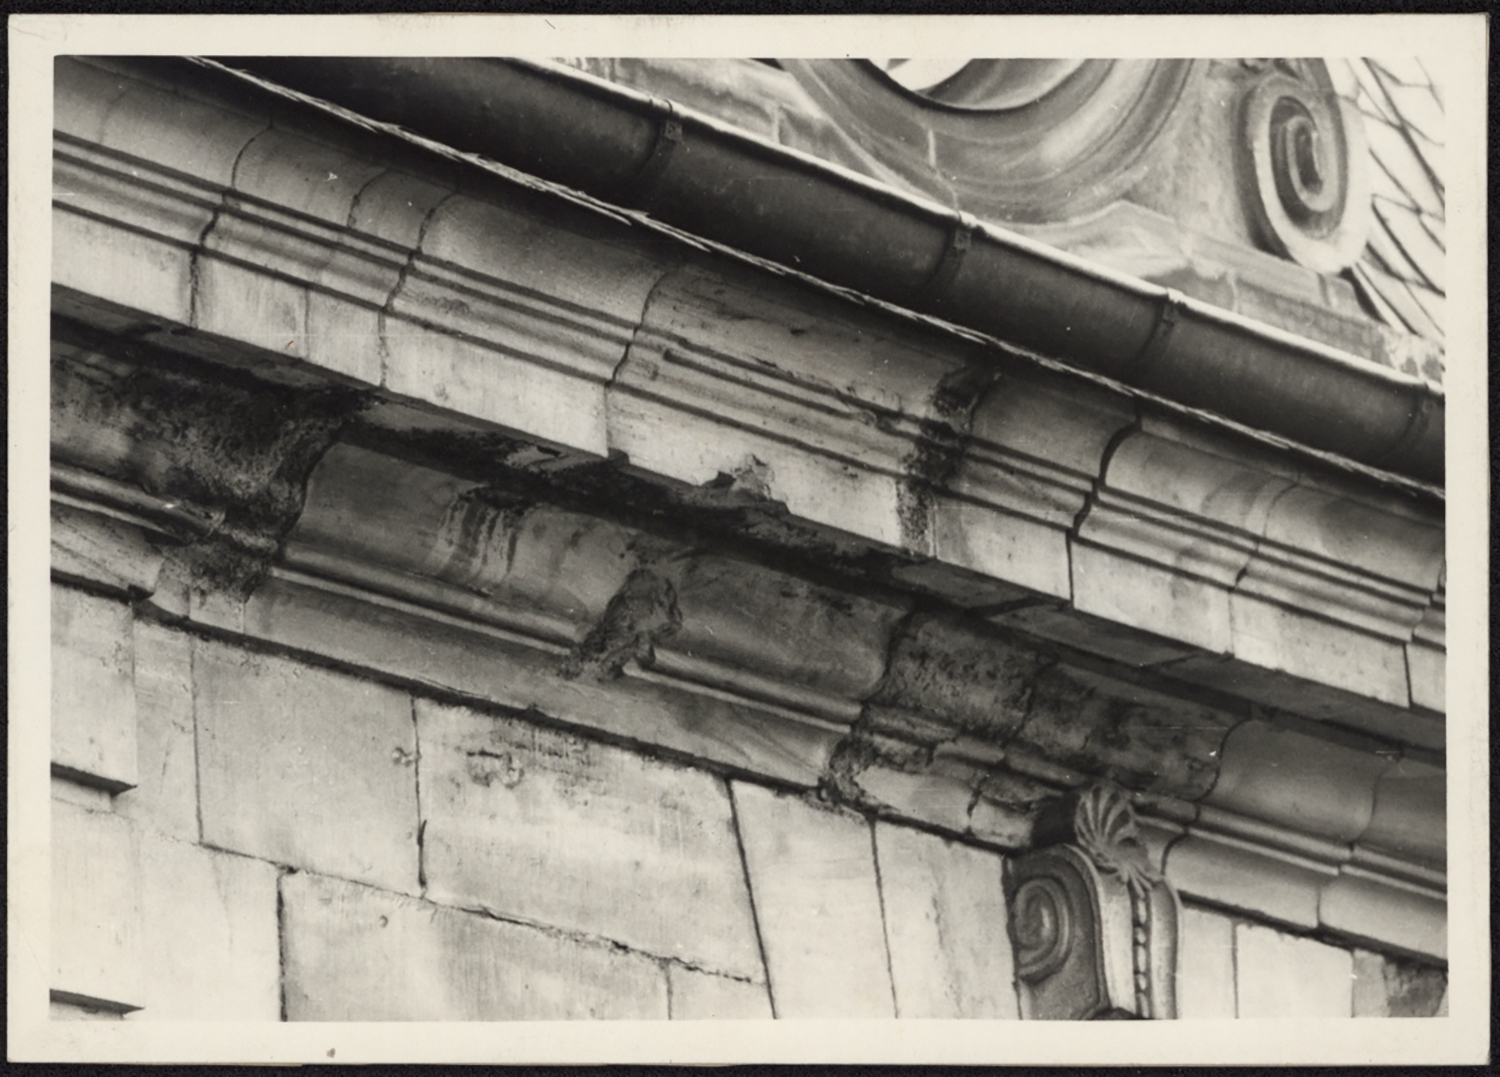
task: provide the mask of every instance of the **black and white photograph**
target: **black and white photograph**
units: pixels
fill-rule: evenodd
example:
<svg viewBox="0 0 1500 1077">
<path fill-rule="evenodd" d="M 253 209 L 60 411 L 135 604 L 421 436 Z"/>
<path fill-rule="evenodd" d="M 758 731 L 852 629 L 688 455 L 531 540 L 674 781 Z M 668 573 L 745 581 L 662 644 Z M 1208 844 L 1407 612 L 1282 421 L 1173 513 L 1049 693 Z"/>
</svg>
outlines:
<svg viewBox="0 0 1500 1077">
<path fill-rule="evenodd" d="M 1487 641 L 1483 16 L 1078 18 L 11 17 L 9 1043 L 15 1061 L 916 1062 L 1482 1062 L 1488 1050 Z"/>
</svg>

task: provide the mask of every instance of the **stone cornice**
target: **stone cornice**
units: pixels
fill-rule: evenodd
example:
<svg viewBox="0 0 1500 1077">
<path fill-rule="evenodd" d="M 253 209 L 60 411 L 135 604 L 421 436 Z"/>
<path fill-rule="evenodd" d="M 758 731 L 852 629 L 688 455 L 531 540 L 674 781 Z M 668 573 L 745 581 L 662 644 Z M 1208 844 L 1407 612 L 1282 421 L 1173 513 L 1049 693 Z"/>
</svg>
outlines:
<svg viewBox="0 0 1500 1077">
<path fill-rule="evenodd" d="M 1200 683 L 1230 678 L 1253 698 L 1396 737 L 1407 723 L 1420 743 L 1437 748 L 1442 727 L 1405 722 L 1413 702 L 1434 710 L 1432 629 L 1416 637 L 1437 580 L 1440 514 L 1349 483 L 1246 462 L 1267 452 L 1220 436 L 1211 451 L 1142 412 L 1140 402 L 1079 379 L 1017 367 L 744 269 L 668 260 L 616 222 L 597 221 L 588 235 L 522 191 L 513 206 L 482 201 L 433 179 L 383 169 L 354 153 L 229 112 L 215 138 L 166 152 L 157 143 L 182 139 L 162 92 L 137 83 L 103 123 L 90 111 L 115 96 L 60 89 L 56 279 L 61 307 L 103 302 L 189 331 L 181 346 L 203 348 L 222 337 L 388 395 L 433 405 L 589 457 L 621 453 L 653 480 L 699 487 L 754 472 L 753 491 L 788 517 L 908 558 L 905 578 L 960 603 L 979 581 L 980 606 L 1033 596 L 1062 600 L 1071 643 L 1089 613 L 1141 640 L 1185 643 L 1169 657 L 1174 675 Z M 1262 520 L 1221 518 L 1245 482 L 1269 487 L 1287 481 Z M 63 81 L 122 82 L 72 63 Z M 1151 597 L 1175 589 L 1194 596 L 1192 611 Z M 194 131 L 226 107 L 198 102 Z M 1198 489 L 1199 506 L 1174 505 L 1180 491 Z"/>
<path fill-rule="evenodd" d="M 1429 957 L 1443 957 L 1443 771 L 1378 744 L 1328 738 L 1323 730 L 1197 704 L 1055 660 L 952 614 L 914 614 L 900 596 L 861 595 L 548 504 L 354 445 L 334 444 L 312 471 L 302 509 L 269 571 L 244 599 L 216 598 L 171 566 L 211 536 L 206 511 L 133 493 L 128 485 L 62 465 L 56 482 L 59 507 L 95 520 L 92 532 L 73 523 L 56 531 L 55 566 L 63 578 L 110 588 L 128 565 L 138 577 L 126 590 L 160 615 L 215 633 L 245 636 L 367 673 L 587 727 L 614 738 L 782 783 L 813 787 L 872 812 L 1010 849 L 1027 849 L 1050 803 L 1101 774 L 1136 789 L 1154 859 L 1181 893 L 1306 930 L 1328 930 Z M 133 538 L 111 560 L 77 556 L 102 520 Z M 108 515 L 126 501 L 136 508 L 131 518 Z"/>
</svg>

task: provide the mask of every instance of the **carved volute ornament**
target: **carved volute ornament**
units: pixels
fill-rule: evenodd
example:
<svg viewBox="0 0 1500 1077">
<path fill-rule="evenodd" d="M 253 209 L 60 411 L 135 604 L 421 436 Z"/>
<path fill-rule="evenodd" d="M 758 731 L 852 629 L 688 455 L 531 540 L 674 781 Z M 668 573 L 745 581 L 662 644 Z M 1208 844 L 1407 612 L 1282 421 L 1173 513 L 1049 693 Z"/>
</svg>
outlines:
<svg viewBox="0 0 1500 1077">
<path fill-rule="evenodd" d="M 1042 847 L 1007 862 L 1006 887 L 1022 1018 L 1031 1019 L 1172 1018 L 1177 1015 L 1175 991 L 1178 909 L 1177 897 L 1149 861 L 1127 794 L 1117 786 L 1099 783 L 1061 801 L 1038 822 L 1037 839 Z"/>
<path fill-rule="evenodd" d="M 1241 170 L 1249 208 L 1262 241 L 1268 248 L 1320 273 L 1337 273 L 1357 260 L 1365 246 L 1371 209 L 1363 122 L 1354 106 L 1337 96 L 1321 62 L 1252 60 L 1243 65 L 1257 74 L 1243 101 Z"/>
</svg>

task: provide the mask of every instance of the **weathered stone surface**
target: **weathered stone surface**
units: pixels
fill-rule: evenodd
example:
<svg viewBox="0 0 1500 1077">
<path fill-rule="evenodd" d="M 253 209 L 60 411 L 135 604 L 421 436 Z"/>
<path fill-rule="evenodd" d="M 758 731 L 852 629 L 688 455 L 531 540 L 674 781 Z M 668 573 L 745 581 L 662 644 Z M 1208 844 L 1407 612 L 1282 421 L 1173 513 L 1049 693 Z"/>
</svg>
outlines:
<svg viewBox="0 0 1500 1077">
<path fill-rule="evenodd" d="M 951 478 L 933 500 L 935 554 L 944 560 L 1060 598 L 1071 598 L 1068 532 L 1084 505 L 1111 437 L 1133 419 L 1127 400 L 1105 391 L 1030 371 L 1023 377 L 1001 376 L 974 409 L 966 449 Z"/>
<path fill-rule="evenodd" d="M 520 710 L 533 708 L 574 724 L 595 728 L 643 744 L 652 744 L 793 784 L 814 787 L 843 729 L 824 723 L 800 721 L 782 711 L 745 704 L 628 676 L 602 683 L 558 677 L 564 655 L 519 644 L 512 635 L 488 634 L 477 624 L 463 626 L 395 606 L 385 606 L 275 578 L 260 588 L 247 606 L 246 623 L 252 634 L 416 683 L 454 690 Z"/>
<path fill-rule="evenodd" d="M 859 798 L 904 817 L 924 822 L 960 834 L 968 830 L 976 786 L 981 780 L 982 772 L 964 761 L 939 755 L 932 764 L 915 773 L 875 762 L 849 775 Z M 839 762 L 836 758 L 833 773 L 839 774 Z"/>
<path fill-rule="evenodd" d="M 765 985 L 703 973 L 669 963 L 666 967 L 670 996 L 670 1017 L 675 1020 L 718 1019 L 772 1019 L 772 1013 L 768 991 Z"/>
<path fill-rule="evenodd" d="M 1226 1019 L 1235 1017 L 1234 923 L 1227 917 L 1192 906 L 1184 906 L 1179 923 L 1177 1000 L 1180 1017 L 1185 1019 L 1204 1018 Z"/>
<path fill-rule="evenodd" d="M 329 878 L 299 872 L 282 878 L 287 1019 L 297 1021 L 628 1019 L 665 1019 L 668 1015 L 666 977 L 657 963 L 639 956 Z"/>
<path fill-rule="evenodd" d="M 132 613 L 128 605 L 56 585 L 52 589 L 52 763 L 70 775 L 113 791 L 136 784 L 136 701 L 133 676 Z"/>
<path fill-rule="evenodd" d="M 1295 856 L 1259 852 L 1233 839 L 1221 841 L 1214 836 L 1193 832 L 1170 848 L 1165 867 L 1167 879 L 1181 894 L 1311 930 L 1318 928 L 1318 897 L 1320 888 L 1334 876 L 1332 871 Z"/>
<path fill-rule="evenodd" d="M 1446 1015 L 1447 975 L 1443 970 L 1366 951 L 1356 950 L 1354 954 L 1354 1016 L 1359 1017 L 1425 1017 Z"/>
<path fill-rule="evenodd" d="M 1052 763 L 1103 776 L 1134 789 L 1189 799 L 1199 799 L 1215 785 L 1220 749 L 1234 716 L 1072 667 L 1055 666 L 1040 673 L 1032 683 L 1024 721 L 1014 741 Z"/>
<path fill-rule="evenodd" d="M 1017 999 L 999 856 L 917 831 L 881 822 L 875 825 L 878 866 L 897 1018 L 1018 1018 Z"/>
<path fill-rule="evenodd" d="M 1447 959 L 1447 906 L 1441 892 L 1422 893 L 1394 886 L 1383 880 L 1367 876 L 1347 867 L 1338 877 L 1323 888 L 1319 898 L 1319 918 L 1322 925 L 1344 936 L 1377 942 L 1405 952 L 1439 960 Z"/>
<path fill-rule="evenodd" d="M 125 595 L 148 593 L 154 590 L 163 559 L 163 553 L 145 537 L 139 527 L 103 513 L 95 513 L 53 500 L 51 507 L 51 568 L 55 578 L 79 580 Z"/>
<path fill-rule="evenodd" d="M 1390 757 L 1324 740 L 1258 720 L 1242 722 L 1225 738 L 1217 782 L 1204 802 L 1258 820 L 1283 824 L 1299 831 L 1340 842 L 1350 842 L 1367 829 L 1373 811 L 1375 782 L 1393 765 Z"/>
<path fill-rule="evenodd" d="M 1239 1018 L 1280 1018 L 1351 1017 L 1353 1012 L 1353 962 L 1351 952 L 1308 939 L 1290 936 L 1259 925 L 1240 923 L 1235 926 L 1237 1010 Z"/>
<path fill-rule="evenodd" d="M 277 915 L 277 866 L 143 833 L 141 837 L 139 866 L 142 908 L 142 1010 L 131 1019 L 277 1021 L 280 1015 L 280 958 Z"/>
<path fill-rule="evenodd" d="M 1352 1009 L 1353 1017 L 1390 1017 L 1384 972 L 1386 959 L 1381 954 L 1356 949 L 1353 953 L 1353 986 Z"/>
<path fill-rule="evenodd" d="M 194 656 L 203 841 L 220 848 L 413 893 L 418 889 L 418 865 L 415 730 L 408 696 L 388 688 L 280 658 L 262 656 L 216 643 L 200 642 Z"/>
<path fill-rule="evenodd" d="M 1446 769 L 1411 759 L 1403 759 L 1382 774 L 1375 786 L 1374 805 L 1369 824 L 1359 838 L 1359 845 L 1388 851 L 1433 866 L 1443 866 L 1446 861 Z"/>
<path fill-rule="evenodd" d="M 897 628 L 885 679 L 872 701 L 885 706 L 906 709 L 947 722 L 975 735 L 1001 740 L 1017 728 L 1024 717 L 1031 681 L 1048 660 L 1039 655 L 974 629 L 978 622 L 966 624 L 954 619 L 918 615 Z"/>
<path fill-rule="evenodd" d="M 223 371 L 137 341 L 97 340 L 85 333 L 87 345 L 69 349 L 67 360 L 53 362 L 52 445 L 55 459 L 106 474 L 124 484 L 192 504 L 200 515 L 217 517 L 211 536 L 173 555 L 187 562 L 194 590 L 235 601 L 261 579 L 281 537 L 301 510 L 306 476 L 347 418 L 362 406 L 361 394 L 342 388 L 291 387 L 224 376 Z"/>
<path fill-rule="evenodd" d="M 1349 628 L 1331 628 L 1327 621 L 1237 593 L 1231 598 L 1231 615 L 1234 625 L 1234 656 L 1250 664 L 1316 681 L 1402 707 L 1410 698 L 1404 662 L 1404 650 L 1400 644 Z"/>
<path fill-rule="evenodd" d="M 192 314 L 192 249 L 218 209 L 222 186 L 230 183 L 237 153 L 269 121 L 218 102 L 208 102 L 192 94 L 177 93 L 97 68 L 89 62 L 66 58 L 55 70 L 57 130 L 62 134 L 54 182 L 60 195 L 53 247 L 53 282 L 159 317 L 188 323 Z M 130 180 L 120 178 L 120 154 L 128 155 Z"/>
<path fill-rule="evenodd" d="M 717 659 L 737 668 L 747 668 L 808 688 L 860 700 L 872 690 L 884 672 L 887 640 L 894 623 L 905 613 L 905 606 L 815 585 L 796 577 L 725 557 L 704 556 L 683 563 L 671 576 L 681 615 L 681 626 L 670 641 L 672 647 L 702 658 Z"/>
<path fill-rule="evenodd" d="M 893 1017 L 894 1006 L 869 824 L 857 817 L 823 810 L 757 786 L 736 782 L 732 786 L 738 823 L 770 980 L 772 1001 L 778 1018 L 839 1017 Z"/>
<path fill-rule="evenodd" d="M 1008 849 L 1024 849 L 1029 845 L 1035 823 L 1045 801 L 1057 795 L 1058 789 L 1022 775 L 997 770 L 982 782 L 970 813 L 970 828 L 975 837 Z"/>
<path fill-rule="evenodd" d="M 183 840 L 194 841 L 199 837 L 197 778 L 192 672 L 192 637 L 147 620 L 136 620 L 134 627 L 135 661 L 134 666 L 137 718 L 138 786 L 115 796 L 114 807 L 119 814 L 135 819 L 142 828 L 155 830 Z"/>
<path fill-rule="evenodd" d="M 129 1009 L 141 1006 L 141 905 L 135 831 L 130 821 L 106 812 L 93 811 L 55 799 L 52 804 L 50 988 L 106 1004 L 106 1008 Z"/>
<path fill-rule="evenodd" d="M 528 724 L 418 700 L 425 893 L 434 900 L 606 937 L 638 949 L 743 977 L 764 977 L 726 790 L 713 775 L 654 761 L 622 750 Z"/>
<path fill-rule="evenodd" d="M 665 267 L 628 249 L 561 228 L 515 205 L 500 206 L 457 194 L 435 205 L 424 224 L 420 253 L 387 307 L 384 336 L 386 384 L 392 391 L 545 437 L 553 442 L 604 456 L 607 451 L 604 385 L 622 357 L 649 294 Z"/>
</svg>

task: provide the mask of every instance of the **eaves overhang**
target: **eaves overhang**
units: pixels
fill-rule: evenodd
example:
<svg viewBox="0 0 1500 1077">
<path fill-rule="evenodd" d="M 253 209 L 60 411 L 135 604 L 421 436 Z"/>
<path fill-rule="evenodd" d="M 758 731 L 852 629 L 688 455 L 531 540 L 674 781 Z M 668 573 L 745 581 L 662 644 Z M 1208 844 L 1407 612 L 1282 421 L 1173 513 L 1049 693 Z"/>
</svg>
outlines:
<svg viewBox="0 0 1500 1077">
<path fill-rule="evenodd" d="M 1281 438 L 1427 483 L 1443 482 L 1444 400 L 1441 389 L 1423 380 L 1076 257 L 675 105 L 564 67 L 512 60 L 237 57 L 233 63 L 287 86 L 617 204 L 643 210 L 668 225 L 846 288 L 969 328 Z"/>
</svg>

